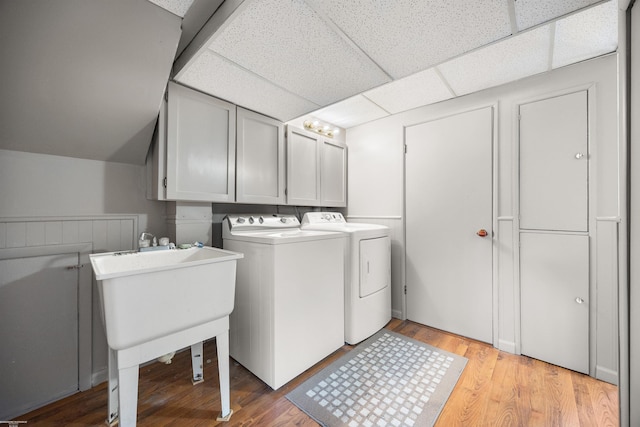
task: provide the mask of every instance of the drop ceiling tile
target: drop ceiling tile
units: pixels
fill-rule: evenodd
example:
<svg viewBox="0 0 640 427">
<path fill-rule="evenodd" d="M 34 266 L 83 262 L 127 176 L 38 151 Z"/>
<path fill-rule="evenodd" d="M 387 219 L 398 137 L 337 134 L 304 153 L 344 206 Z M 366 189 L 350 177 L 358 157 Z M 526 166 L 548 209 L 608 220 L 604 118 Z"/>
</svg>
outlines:
<svg viewBox="0 0 640 427">
<path fill-rule="evenodd" d="M 362 94 L 390 113 L 394 114 L 421 106 L 431 104 L 451 98 L 454 96 L 433 68 L 432 68 L 392 82 L 371 90 Z"/>
<path fill-rule="evenodd" d="M 174 14 L 181 17 L 184 17 L 194 0 L 149 0 L 149 1 Z"/>
<path fill-rule="evenodd" d="M 552 68 L 559 67 L 605 54 L 616 50 L 618 41 L 618 8 L 617 1 L 610 2 L 594 7 L 556 22 L 555 39 Z"/>
<path fill-rule="evenodd" d="M 213 36 L 209 49 L 266 79 L 317 104 L 324 105 L 343 99 L 390 81 L 387 75 L 365 56 L 357 51 L 301 0 L 260 0 L 246 3 L 230 18 L 230 22 Z"/>
<path fill-rule="evenodd" d="M 519 31 L 529 28 L 534 26 L 560 17 L 593 4 L 597 3 L 602 0 L 516 0 L 508 0 L 514 1 L 517 26 Z"/>
<path fill-rule="evenodd" d="M 366 122 L 371 121 L 385 117 L 390 114 L 362 95 L 358 95 L 337 103 L 311 113 L 311 115 L 323 121 L 340 127 L 346 129 Z"/>
<path fill-rule="evenodd" d="M 333 22 L 377 63 L 395 79 L 407 76 L 428 68 L 450 58 L 511 35 L 511 26 L 506 0 L 396 0 L 392 1 L 368 0 L 307 0 L 313 7 Z"/>
<path fill-rule="evenodd" d="M 320 106 L 290 93 L 235 65 L 205 49 L 180 76 L 177 81 L 186 85 L 244 107 L 278 119 L 282 121 L 287 121 L 316 109 Z"/>
<path fill-rule="evenodd" d="M 543 26 L 473 52 L 445 63 L 438 66 L 443 76 L 457 95 L 462 95 L 503 84 L 546 71 L 549 65 L 550 31 L 549 26 Z"/>
</svg>

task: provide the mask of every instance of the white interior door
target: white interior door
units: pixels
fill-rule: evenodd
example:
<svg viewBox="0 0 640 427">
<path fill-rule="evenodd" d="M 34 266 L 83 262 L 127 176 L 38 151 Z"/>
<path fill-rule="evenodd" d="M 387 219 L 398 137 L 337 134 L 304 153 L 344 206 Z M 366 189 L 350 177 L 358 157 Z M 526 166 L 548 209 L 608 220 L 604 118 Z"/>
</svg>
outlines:
<svg viewBox="0 0 640 427">
<path fill-rule="evenodd" d="M 66 268 L 78 264 L 78 254 L 65 254 L 0 260 L 0 358 L 0 420 L 8 420 L 48 403 L 78 391 L 78 270 Z"/>
<path fill-rule="evenodd" d="M 521 353 L 580 372 L 589 373 L 589 190 L 588 116 L 587 91 L 581 91 L 520 105 L 520 275 Z"/>
<path fill-rule="evenodd" d="M 489 107 L 409 127 L 405 133 L 407 149 L 405 166 L 406 192 L 406 253 L 407 315 L 410 320 L 486 342 L 492 342 L 492 217 L 492 165 L 493 109 Z M 479 237 L 478 230 L 486 230 L 487 236 Z"/>
</svg>

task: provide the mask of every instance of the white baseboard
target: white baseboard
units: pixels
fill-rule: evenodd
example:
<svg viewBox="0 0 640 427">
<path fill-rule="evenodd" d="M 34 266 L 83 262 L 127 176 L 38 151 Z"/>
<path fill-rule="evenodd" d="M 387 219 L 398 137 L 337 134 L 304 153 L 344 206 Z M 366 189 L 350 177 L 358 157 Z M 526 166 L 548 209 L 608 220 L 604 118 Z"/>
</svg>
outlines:
<svg viewBox="0 0 640 427">
<path fill-rule="evenodd" d="M 515 342 L 511 341 L 502 340 L 498 340 L 498 349 L 512 354 L 516 354 L 516 347 Z"/>
<path fill-rule="evenodd" d="M 94 387 L 104 382 L 108 381 L 108 369 L 107 367 L 103 367 L 103 368 L 93 373 L 91 381 L 92 381 L 92 387 Z"/>
<path fill-rule="evenodd" d="M 392 317 L 395 318 L 402 320 L 406 320 L 402 315 L 402 310 L 400 310 L 392 309 Z"/>
<path fill-rule="evenodd" d="M 618 386 L 618 373 L 611 369 L 600 366 L 596 366 L 596 370 L 595 375 L 596 379 L 598 379 Z"/>
</svg>

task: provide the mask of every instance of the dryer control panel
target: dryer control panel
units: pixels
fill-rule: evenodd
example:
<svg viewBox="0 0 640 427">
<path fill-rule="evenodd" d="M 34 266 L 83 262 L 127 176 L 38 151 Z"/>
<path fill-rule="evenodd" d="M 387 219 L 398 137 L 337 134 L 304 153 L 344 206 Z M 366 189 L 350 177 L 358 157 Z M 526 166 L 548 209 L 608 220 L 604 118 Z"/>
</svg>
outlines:
<svg viewBox="0 0 640 427">
<path fill-rule="evenodd" d="M 347 222 L 340 212 L 308 212 L 304 215 L 302 223 L 303 225 L 310 224 L 342 224 Z"/>
</svg>

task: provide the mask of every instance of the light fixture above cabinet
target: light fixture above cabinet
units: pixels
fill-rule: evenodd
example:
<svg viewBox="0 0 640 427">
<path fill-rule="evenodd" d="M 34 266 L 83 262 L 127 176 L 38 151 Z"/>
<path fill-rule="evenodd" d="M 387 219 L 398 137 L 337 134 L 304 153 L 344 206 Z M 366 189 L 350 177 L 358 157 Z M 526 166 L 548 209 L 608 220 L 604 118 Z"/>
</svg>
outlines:
<svg viewBox="0 0 640 427">
<path fill-rule="evenodd" d="M 318 133 L 327 137 L 332 138 L 340 133 L 340 129 L 339 128 L 327 123 L 323 123 L 317 120 L 313 119 L 309 119 L 302 122 L 305 129 Z"/>
</svg>

